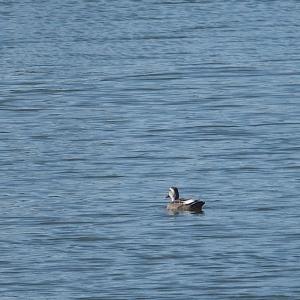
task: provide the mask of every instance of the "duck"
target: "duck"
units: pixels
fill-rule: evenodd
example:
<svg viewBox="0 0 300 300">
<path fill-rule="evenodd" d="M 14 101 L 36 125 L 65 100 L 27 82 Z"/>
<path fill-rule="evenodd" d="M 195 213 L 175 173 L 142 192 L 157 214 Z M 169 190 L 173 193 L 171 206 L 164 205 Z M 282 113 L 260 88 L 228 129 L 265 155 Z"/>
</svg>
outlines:
<svg viewBox="0 0 300 300">
<path fill-rule="evenodd" d="M 204 201 L 192 199 L 188 199 L 180 198 L 179 196 L 179 192 L 177 187 L 170 187 L 167 196 L 165 197 L 170 199 L 170 200 L 167 206 L 167 209 L 174 212 L 179 211 L 188 211 L 201 212 L 203 207 L 205 203 Z"/>
</svg>

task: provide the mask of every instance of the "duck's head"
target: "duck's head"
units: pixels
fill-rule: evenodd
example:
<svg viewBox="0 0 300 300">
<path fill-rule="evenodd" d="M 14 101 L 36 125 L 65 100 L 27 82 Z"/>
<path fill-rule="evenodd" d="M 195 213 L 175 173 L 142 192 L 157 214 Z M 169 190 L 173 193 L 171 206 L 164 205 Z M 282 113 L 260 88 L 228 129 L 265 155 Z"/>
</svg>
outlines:
<svg viewBox="0 0 300 300">
<path fill-rule="evenodd" d="M 167 194 L 166 198 L 170 198 L 172 202 L 179 199 L 179 193 L 177 187 L 170 187 L 169 189 L 168 196 Z"/>
</svg>

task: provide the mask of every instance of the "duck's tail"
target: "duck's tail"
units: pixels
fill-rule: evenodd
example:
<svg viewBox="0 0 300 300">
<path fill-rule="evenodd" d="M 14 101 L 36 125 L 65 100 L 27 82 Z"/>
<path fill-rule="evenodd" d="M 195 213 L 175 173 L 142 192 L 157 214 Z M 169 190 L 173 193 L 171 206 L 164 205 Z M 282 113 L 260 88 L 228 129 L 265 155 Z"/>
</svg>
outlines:
<svg viewBox="0 0 300 300">
<path fill-rule="evenodd" d="M 194 202 L 190 204 L 192 208 L 198 209 L 202 209 L 203 205 L 204 207 L 205 201 L 194 201 Z"/>
</svg>

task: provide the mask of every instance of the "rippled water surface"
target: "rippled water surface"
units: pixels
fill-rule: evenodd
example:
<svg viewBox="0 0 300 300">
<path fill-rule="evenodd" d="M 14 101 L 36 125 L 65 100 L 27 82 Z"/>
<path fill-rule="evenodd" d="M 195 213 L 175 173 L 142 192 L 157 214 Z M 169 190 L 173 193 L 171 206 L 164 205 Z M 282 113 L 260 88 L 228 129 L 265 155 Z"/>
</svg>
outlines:
<svg viewBox="0 0 300 300">
<path fill-rule="evenodd" d="M 0 299 L 7 299 L 299 299 L 300 295 L 300 175 L 300 3 L 296 1 L 156 1 L 97 1 L 93 0 L 65 1 L 14 1 L 0 1 L 0 169 L 0 225 Z M 206 201 L 205 214 L 168 214 L 165 208 L 168 186 L 179 186 L 182 195 L 198 197 Z"/>
</svg>

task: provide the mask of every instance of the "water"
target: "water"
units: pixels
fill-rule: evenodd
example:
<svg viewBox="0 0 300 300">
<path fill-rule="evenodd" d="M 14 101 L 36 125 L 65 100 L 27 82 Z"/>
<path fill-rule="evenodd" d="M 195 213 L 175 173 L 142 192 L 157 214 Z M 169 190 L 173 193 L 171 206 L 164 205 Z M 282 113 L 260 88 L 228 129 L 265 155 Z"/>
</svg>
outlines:
<svg viewBox="0 0 300 300">
<path fill-rule="evenodd" d="M 0 287 L 1 299 L 287 299 L 299 299 L 300 204 L 299 200 L 300 142 L 300 81 L 300 4 L 296 1 L 91 1 L 16 1 L 0 2 L 0 120 L 1 184 Z M 205 213 L 171 215 L 166 212 L 164 198 L 169 186 L 178 186 L 183 195 L 198 197 L 206 201 Z"/>
</svg>

